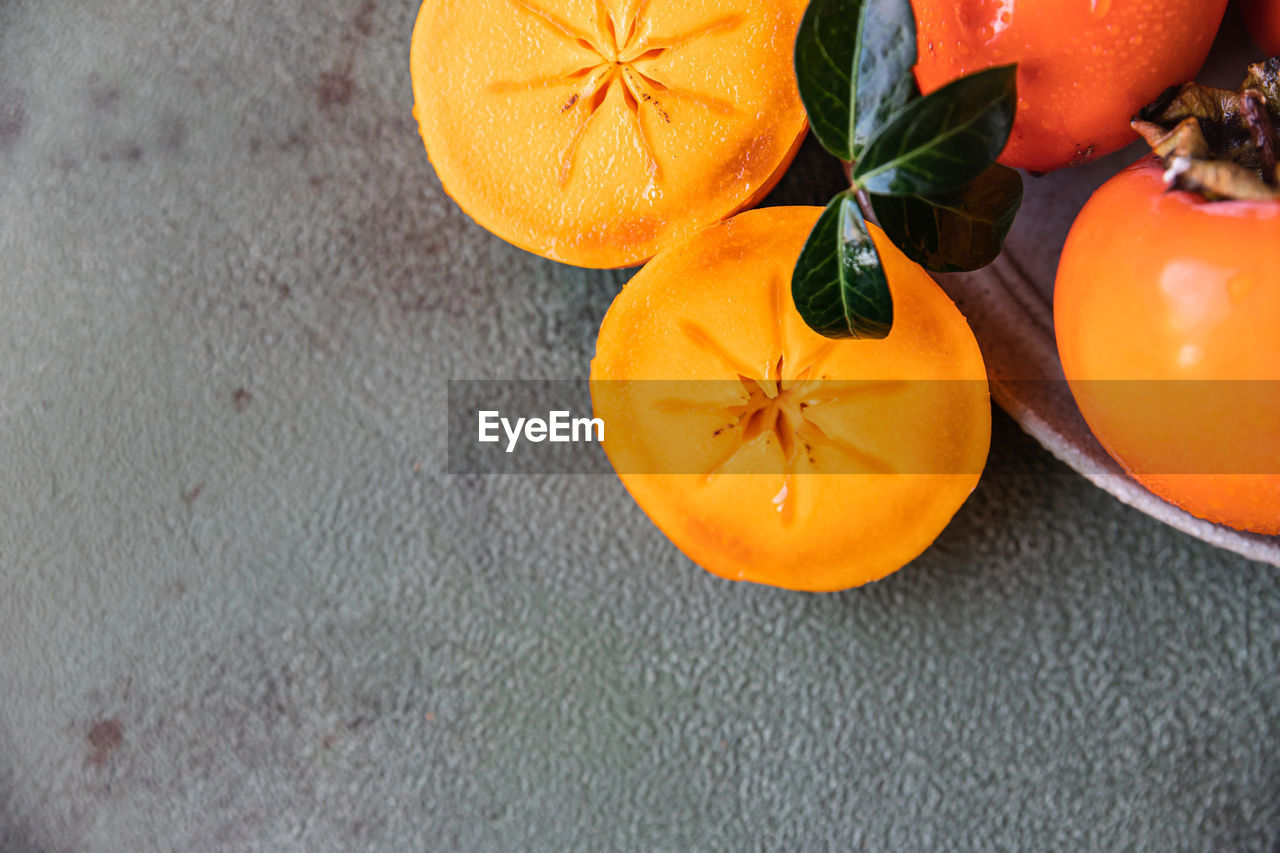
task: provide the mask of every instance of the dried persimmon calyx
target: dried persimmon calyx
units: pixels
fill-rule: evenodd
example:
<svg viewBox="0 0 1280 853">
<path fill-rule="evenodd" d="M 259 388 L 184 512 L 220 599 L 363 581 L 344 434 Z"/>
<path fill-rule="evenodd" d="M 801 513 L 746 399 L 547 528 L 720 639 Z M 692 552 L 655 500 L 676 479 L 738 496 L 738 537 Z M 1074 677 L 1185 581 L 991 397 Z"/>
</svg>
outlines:
<svg viewBox="0 0 1280 853">
<path fill-rule="evenodd" d="M 1211 200 L 1245 200 L 1262 201 L 1280 199 L 1280 57 L 1252 65 L 1241 88 L 1235 91 L 1191 83 L 1172 89 L 1133 119 L 1132 127 L 1143 137 L 1166 168 L 1165 179 L 1169 187 L 1198 193 Z"/>
</svg>

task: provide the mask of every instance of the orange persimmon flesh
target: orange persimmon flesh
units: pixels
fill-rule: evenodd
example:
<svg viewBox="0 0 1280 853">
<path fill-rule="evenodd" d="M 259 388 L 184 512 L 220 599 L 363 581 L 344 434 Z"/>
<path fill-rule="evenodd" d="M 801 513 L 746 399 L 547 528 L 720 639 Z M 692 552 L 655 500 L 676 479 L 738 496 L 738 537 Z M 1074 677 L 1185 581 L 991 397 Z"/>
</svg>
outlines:
<svg viewBox="0 0 1280 853">
<path fill-rule="evenodd" d="M 991 410 L 983 358 L 964 317 L 930 277 L 871 226 L 895 303 L 895 324 L 886 340 L 830 340 L 808 329 L 791 298 L 791 273 L 821 208 L 765 208 L 740 214 L 658 254 L 619 294 L 603 321 L 591 370 L 593 406 L 606 425 L 604 448 L 625 486 L 654 523 L 693 561 L 721 577 L 801 590 L 835 591 L 877 580 L 910 562 L 935 539 L 976 486 L 990 446 Z"/>
<path fill-rule="evenodd" d="M 661 249 L 758 201 L 776 183 L 796 153 L 807 126 L 792 67 L 792 45 L 807 0 L 425 0 L 412 39 L 411 66 L 416 116 L 428 154 L 446 191 L 479 224 L 509 242 L 550 259 L 586 267 L 611 268 L 640 264 Z"/>
</svg>

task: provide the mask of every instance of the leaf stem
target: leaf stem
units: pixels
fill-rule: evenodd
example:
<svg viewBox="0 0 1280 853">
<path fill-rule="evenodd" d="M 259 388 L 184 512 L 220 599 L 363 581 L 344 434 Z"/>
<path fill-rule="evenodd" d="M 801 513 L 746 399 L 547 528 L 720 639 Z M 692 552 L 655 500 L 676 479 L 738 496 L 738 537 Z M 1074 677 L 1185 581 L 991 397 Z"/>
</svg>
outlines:
<svg viewBox="0 0 1280 853">
<path fill-rule="evenodd" d="M 870 202 L 869 194 L 862 182 L 853 177 L 853 171 L 857 162 L 842 160 L 842 166 L 851 190 L 856 193 L 857 198 L 865 218 L 876 222 Z"/>
<path fill-rule="evenodd" d="M 867 190 L 858 183 L 854 182 L 852 187 L 855 191 L 857 200 L 866 220 L 876 222 L 878 225 L 878 220 L 875 216 Z"/>
</svg>

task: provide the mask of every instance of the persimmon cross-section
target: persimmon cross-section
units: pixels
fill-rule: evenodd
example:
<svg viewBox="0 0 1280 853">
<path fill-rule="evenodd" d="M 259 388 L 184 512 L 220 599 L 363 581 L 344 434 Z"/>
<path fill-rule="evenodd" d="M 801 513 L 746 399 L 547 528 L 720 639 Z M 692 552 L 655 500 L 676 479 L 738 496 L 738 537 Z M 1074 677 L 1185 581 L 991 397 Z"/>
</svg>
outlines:
<svg viewBox="0 0 1280 853">
<path fill-rule="evenodd" d="M 808 123 L 796 88 L 791 53 L 806 0 L 427 0 L 417 22 L 411 55 L 416 115 L 427 151 L 446 191 L 480 224 L 506 240 L 554 260 L 594 267 L 628 266 L 645 260 L 662 248 L 755 203 L 776 183 L 797 151 Z"/>
<path fill-rule="evenodd" d="M 560 75 L 520 82 L 495 82 L 490 88 L 496 92 L 542 87 L 558 82 L 573 84 L 573 91 L 557 109 L 572 117 L 574 129 L 560 157 L 559 183 L 567 182 L 572 171 L 574 155 L 584 133 L 615 86 L 619 87 L 636 137 L 647 158 L 650 173 L 656 176 L 661 168 L 644 123 L 639 119 L 642 105 L 652 110 L 664 124 L 672 124 L 672 116 L 663 102 L 669 99 L 683 100 L 730 117 L 736 108 L 730 100 L 667 83 L 663 81 L 659 62 L 668 51 L 709 35 L 741 28 L 745 18 L 739 14 L 724 15 L 692 30 L 667 37 L 654 36 L 645 18 L 649 3 L 638 2 L 618 15 L 604 2 L 597 2 L 591 27 L 581 28 L 529 0 L 509 0 L 516 7 L 541 20 L 554 36 L 582 50 L 584 65 Z"/>
<path fill-rule="evenodd" d="M 843 454 L 848 471 L 884 474 L 895 473 L 895 465 L 881 454 L 861 448 L 846 438 L 830 435 L 814 417 L 814 413 L 857 395 L 902 393 L 911 383 L 901 380 L 824 380 L 820 371 L 837 346 L 834 340 L 804 354 L 792 364 L 787 361 L 785 318 L 787 293 L 784 282 L 776 275 L 770 283 L 775 310 L 772 317 L 773 345 L 763 371 L 756 370 L 736 358 L 710 331 L 693 319 L 686 318 L 675 324 L 685 338 L 735 376 L 741 388 L 736 400 L 730 404 L 669 396 L 658 403 L 664 411 L 708 409 L 720 413 L 725 422 L 713 432 L 713 437 L 730 436 L 726 449 L 706 470 L 707 481 L 721 474 L 759 442 L 774 443 L 783 459 L 782 484 L 773 502 L 784 524 L 793 523 L 798 484 L 795 477 L 802 461 L 816 466 L 815 447 Z"/>
</svg>

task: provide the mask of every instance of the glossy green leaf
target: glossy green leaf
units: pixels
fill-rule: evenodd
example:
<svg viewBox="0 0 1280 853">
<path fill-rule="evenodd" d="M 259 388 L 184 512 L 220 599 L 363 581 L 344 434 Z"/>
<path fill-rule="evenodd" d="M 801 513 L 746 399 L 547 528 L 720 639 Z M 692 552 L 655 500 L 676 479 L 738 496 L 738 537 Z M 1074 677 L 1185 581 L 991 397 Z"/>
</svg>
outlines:
<svg viewBox="0 0 1280 853">
<path fill-rule="evenodd" d="M 858 0 L 812 0 L 804 13 L 796 38 L 794 60 L 799 92 L 809 118 L 810 128 L 821 144 L 832 154 L 846 161 L 854 159 L 852 147 L 858 40 L 862 2 Z"/>
<path fill-rule="evenodd" d="M 917 60 L 916 21 L 909 0 L 864 0 L 859 41 L 853 150 L 855 159 L 860 156 L 871 140 L 892 117 L 920 94 L 912 68 Z"/>
<path fill-rule="evenodd" d="M 865 226 L 856 196 L 849 190 L 834 198 L 819 219 L 802 251 L 793 274 L 792 293 L 797 310 L 810 328 L 826 337 L 880 339 L 887 336 L 893 321 L 893 306 L 887 280 L 878 254 Z"/>
<path fill-rule="evenodd" d="M 874 136 L 854 168 L 852 176 L 855 185 L 881 195 L 927 195 L 954 190 L 973 180 L 993 164 L 1007 142 L 1016 110 L 1016 66 L 1008 64 L 963 77 L 927 96 L 911 102 Z"/>
<path fill-rule="evenodd" d="M 992 262 L 999 254 L 1022 201 L 1023 187 L 1020 173 L 995 163 L 976 179 L 957 190 L 927 197 L 872 195 L 871 201 L 876 217 L 890 239 L 910 258 L 931 271 L 954 272 L 976 270 Z"/>
<path fill-rule="evenodd" d="M 847 162 L 856 159 L 871 137 L 889 118 L 918 93 L 911 69 L 916 60 L 915 22 L 909 0 L 811 0 L 801 23 L 795 46 L 795 64 L 799 90 L 815 136 L 828 151 Z"/>
</svg>

